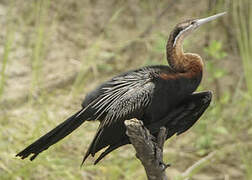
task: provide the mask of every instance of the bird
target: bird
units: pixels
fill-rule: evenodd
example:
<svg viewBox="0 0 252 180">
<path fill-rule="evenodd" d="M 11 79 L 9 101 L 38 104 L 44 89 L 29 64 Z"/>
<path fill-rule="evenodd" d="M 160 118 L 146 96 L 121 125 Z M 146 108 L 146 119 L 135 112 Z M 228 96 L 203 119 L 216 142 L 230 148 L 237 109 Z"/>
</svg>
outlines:
<svg viewBox="0 0 252 180">
<path fill-rule="evenodd" d="M 200 55 L 193 53 L 185 53 L 183 50 L 183 40 L 202 25 L 223 16 L 227 12 L 223 12 L 209 17 L 198 19 L 191 19 L 178 23 L 171 32 L 168 39 L 166 47 L 166 54 L 168 65 L 156 65 L 143 67 L 120 74 L 103 83 L 88 94 L 83 101 L 80 110 L 34 142 L 15 156 L 25 159 L 31 155 L 30 160 L 34 160 L 39 154 L 71 133 L 85 122 L 98 120 L 100 123 L 96 133 L 82 161 L 81 166 L 90 155 L 94 157 L 96 153 L 107 147 L 94 162 L 95 165 L 108 154 L 114 150 L 126 144 L 130 144 L 130 140 L 126 134 L 126 128 L 123 121 L 134 118 L 141 120 L 155 138 L 161 126 L 165 126 L 168 132 L 166 140 L 175 134 L 178 135 L 186 131 L 195 124 L 195 123 L 205 111 L 208 107 L 212 98 L 212 91 L 195 92 L 197 89 L 202 79 L 204 64 Z"/>
</svg>

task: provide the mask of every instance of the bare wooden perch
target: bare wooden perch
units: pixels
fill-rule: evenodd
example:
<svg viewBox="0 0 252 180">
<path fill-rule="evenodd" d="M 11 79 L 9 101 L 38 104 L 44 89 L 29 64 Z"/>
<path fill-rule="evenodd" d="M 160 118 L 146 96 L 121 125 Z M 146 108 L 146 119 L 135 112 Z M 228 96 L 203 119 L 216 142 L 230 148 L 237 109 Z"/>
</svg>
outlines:
<svg viewBox="0 0 252 180">
<path fill-rule="evenodd" d="M 167 180 L 167 175 L 166 177 L 165 171 L 169 164 L 165 164 L 163 161 L 163 146 L 166 139 L 167 133 L 167 131 L 165 127 L 161 127 L 157 138 L 156 138 L 150 134 L 149 130 L 145 127 L 143 125 L 142 121 L 140 121 L 136 119 L 132 119 L 130 120 L 126 120 L 125 123 L 127 129 L 126 133 L 128 136 L 132 144 L 136 151 L 136 156 L 141 162 L 145 169 L 148 180 Z"/>
</svg>

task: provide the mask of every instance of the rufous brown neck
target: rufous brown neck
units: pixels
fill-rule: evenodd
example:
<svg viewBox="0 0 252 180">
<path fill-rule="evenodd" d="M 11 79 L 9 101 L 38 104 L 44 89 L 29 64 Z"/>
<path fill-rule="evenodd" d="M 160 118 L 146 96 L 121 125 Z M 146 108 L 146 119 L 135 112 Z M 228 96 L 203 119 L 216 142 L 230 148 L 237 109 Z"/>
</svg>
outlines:
<svg viewBox="0 0 252 180">
<path fill-rule="evenodd" d="M 173 33 L 175 32 L 172 32 L 167 43 L 166 50 L 167 56 L 167 60 L 172 69 L 176 71 L 176 72 L 185 73 L 193 73 L 193 74 L 197 73 L 201 73 L 203 70 L 203 63 L 202 59 L 199 55 L 191 53 L 184 53 L 183 48 L 183 41 L 184 37 L 182 36 L 181 36 L 176 40 L 176 44 L 174 45 L 173 46 L 176 34 Z"/>
</svg>

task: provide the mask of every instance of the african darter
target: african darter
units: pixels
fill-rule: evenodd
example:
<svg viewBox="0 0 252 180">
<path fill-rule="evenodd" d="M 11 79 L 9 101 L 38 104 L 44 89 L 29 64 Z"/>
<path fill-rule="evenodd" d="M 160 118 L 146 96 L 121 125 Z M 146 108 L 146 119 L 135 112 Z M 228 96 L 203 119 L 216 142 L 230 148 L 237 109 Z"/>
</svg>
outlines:
<svg viewBox="0 0 252 180">
<path fill-rule="evenodd" d="M 196 54 L 183 52 L 183 39 L 204 23 L 211 21 L 225 14 L 221 13 L 206 18 L 190 20 L 185 21 L 176 25 L 169 37 L 166 48 L 168 62 L 170 66 L 158 65 L 145 67 L 127 72 L 117 76 L 99 86 L 87 95 L 82 104 L 82 109 L 73 115 L 23 150 L 16 155 L 23 159 L 32 154 L 30 161 L 37 157 L 37 155 L 68 135 L 86 121 L 100 120 L 100 124 L 93 140 L 87 151 L 82 164 L 90 154 L 93 156 L 104 147 L 108 147 L 98 158 L 95 163 L 99 162 L 102 158 L 112 151 L 121 146 L 130 143 L 129 139 L 125 133 L 126 129 L 124 121 L 129 119 L 136 118 L 143 121 L 144 125 L 148 128 L 153 135 L 156 136 L 161 126 L 165 126 L 168 131 L 167 139 L 175 134 L 180 134 L 186 131 L 195 123 L 208 107 L 212 97 L 211 92 L 207 91 L 206 92 L 194 93 L 201 81 L 202 77 L 203 65 L 202 58 Z"/>
</svg>

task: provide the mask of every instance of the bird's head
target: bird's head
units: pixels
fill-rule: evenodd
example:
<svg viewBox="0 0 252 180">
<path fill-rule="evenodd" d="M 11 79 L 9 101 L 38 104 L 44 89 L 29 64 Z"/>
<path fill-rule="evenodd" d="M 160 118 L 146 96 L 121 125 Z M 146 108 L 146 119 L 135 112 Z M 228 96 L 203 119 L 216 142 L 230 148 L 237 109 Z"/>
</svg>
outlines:
<svg viewBox="0 0 252 180">
<path fill-rule="evenodd" d="M 226 12 L 224 12 L 212 16 L 200 19 L 197 19 L 187 20 L 176 25 L 172 33 L 171 34 L 171 38 L 172 42 L 174 48 L 178 42 L 179 39 L 182 39 L 188 35 L 202 25 L 226 14 Z"/>
</svg>

